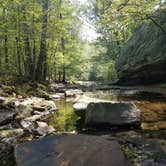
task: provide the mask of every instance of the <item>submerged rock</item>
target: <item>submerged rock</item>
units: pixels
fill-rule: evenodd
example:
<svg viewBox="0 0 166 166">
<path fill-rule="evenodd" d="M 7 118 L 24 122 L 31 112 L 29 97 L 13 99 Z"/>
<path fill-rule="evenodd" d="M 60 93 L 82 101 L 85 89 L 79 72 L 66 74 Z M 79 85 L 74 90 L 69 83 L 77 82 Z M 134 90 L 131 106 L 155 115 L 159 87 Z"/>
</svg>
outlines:
<svg viewBox="0 0 166 166">
<path fill-rule="evenodd" d="M 95 136 L 79 135 L 64 135 L 62 136 L 58 136 L 46 137 L 42 139 L 24 143 L 16 146 L 15 149 L 15 154 L 16 162 L 18 166 L 38 166 L 36 165 L 44 166 L 48 165 L 49 166 L 60 166 L 64 165 L 73 166 L 127 166 L 129 165 L 124 156 L 119 144 L 115 140 L 109 141 L 100 137 Z"/>
</svg>

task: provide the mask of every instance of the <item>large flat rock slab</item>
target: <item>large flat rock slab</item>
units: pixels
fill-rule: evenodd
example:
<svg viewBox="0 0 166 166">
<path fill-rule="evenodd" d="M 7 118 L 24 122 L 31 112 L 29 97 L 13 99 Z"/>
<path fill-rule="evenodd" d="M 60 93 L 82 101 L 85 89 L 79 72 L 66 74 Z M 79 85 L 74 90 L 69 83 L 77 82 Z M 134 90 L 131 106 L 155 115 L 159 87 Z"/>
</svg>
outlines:
<svg viewBox="0 0 166 166">
<path fill-rule="evenodd" d="M 15 155 L 17 166 L 73 166 L 127 166 L 129 165 L 127 161 L 124 156 L 119 144 L 114 140 L 109 141 L 103 138 L 95 136 L 79 135 L 65 135 L 61 136 L 52 136 L 46 137 L 42 139 L 24 143 L 16 146 L 15 149 Z"/>
</svg>

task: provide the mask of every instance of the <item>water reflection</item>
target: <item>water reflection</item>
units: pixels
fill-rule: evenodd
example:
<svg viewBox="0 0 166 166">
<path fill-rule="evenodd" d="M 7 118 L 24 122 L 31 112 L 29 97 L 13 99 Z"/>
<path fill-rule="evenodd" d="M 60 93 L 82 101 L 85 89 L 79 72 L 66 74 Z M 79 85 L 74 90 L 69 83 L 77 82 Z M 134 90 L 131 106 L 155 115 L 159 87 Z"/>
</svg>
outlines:
<svg viewBox="0 0 166 166">
<path fill-rule="evenodd" d="M 76 128 L 76 124 L 75 126 L 76 121 L 80 118 L 74 113 L 72 105 L 74 104 L 70 101 L 68 101 L 64 98 L 58 101 L 55 101 L 55 103 L 58 108 L 58 109 L 55 114 L 51 117 L 50 121 L 50 125 L 54 126 L 54 128 L 58 131 L 74 131 Z"/>
</svg>

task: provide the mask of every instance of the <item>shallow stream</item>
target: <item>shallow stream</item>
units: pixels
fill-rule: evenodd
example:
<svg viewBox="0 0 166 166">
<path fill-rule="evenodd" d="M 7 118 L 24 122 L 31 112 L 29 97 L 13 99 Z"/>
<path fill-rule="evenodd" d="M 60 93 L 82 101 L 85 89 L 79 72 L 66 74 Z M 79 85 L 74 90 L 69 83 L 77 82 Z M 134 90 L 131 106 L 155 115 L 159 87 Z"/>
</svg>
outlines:
<svg viewBox="0 0 166 166">
<path fill-rule="evenodd" d="M 85 92 L 84 93 L 83 95 L 90 97 L 99 99 L 103 99 L 113 101 L 130 101 L 134 102 L 141 111 L 141 116 L 142 120 L 141 127 L 142 131 L 156 131 L 165 130 L 166 128 L 166 97 L 161 94 L 152 92 L 148 92 L 137 90 L 126 90 L 115 89 L 111 90 L 107 90 L 101 91 L 102 90 Z M 76 129 L 75 123 L 78 119 L 77 115 L 75 114 L 72 106 L 75 101 L 75 98 L 71 97 L 67 98 L 63 98 L 60 100 L 55 102 L 58 108 L 58 110 L 50 120 L 50 124 L 54 126 L 57 130 L 58 131 L 72 131 Z"/>
</svg>

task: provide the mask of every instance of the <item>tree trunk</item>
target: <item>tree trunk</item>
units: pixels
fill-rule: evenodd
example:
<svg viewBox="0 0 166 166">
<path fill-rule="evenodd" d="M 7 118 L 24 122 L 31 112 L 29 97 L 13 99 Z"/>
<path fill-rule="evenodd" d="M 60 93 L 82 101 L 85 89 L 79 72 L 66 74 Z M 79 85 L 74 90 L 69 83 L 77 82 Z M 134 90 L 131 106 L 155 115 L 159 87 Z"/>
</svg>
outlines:
<svg viewBox="0 0 166 166">
<path fill-rule="evenodd" d="M 5 41 L 4 46 L 4 53 L 5 61 L 6 69 L 8 69 L 8 64 L 9 60 L 8 53 L 8 46 L 7 48 L 8 38 L 6 34 L 4 37 L 4 43 Z"/>
<path fill-rule="evenodd" d="M 40 50 L 39 57 L 37 65 L 36 74 L 36 80 L 39 81 L 44 81 L 46 80 L 47 68 L 47 58 L 46 41 L 47 26 L 48 18 L 48 12 L 49 0 L 43 0 L 42 12 L 43 14 L 42 21 L 43 19 L 42 28 L 41 41 L 40 46 Z"/>
<path fill-rule="evenodd" d="M 30 38 L 26 37 L 24 38 L 25 46 L 25 57 L 26 59 L 25 64 L 26 74 L 28 78 L 32 79 L 33 75 L 33 64 L 31 55 L 31 51 L 29 39 Z"/>
<path fill-rule="evenodd" d="M 21 50 L 20 45 L 20 41 L 19 37 L 16 37 L 16 41 L 17 51 L 17 56 L 18 70 L 19 76 L 22 76 L 21 64 L 21 60 L 20 51 Z"/>
</svg>

